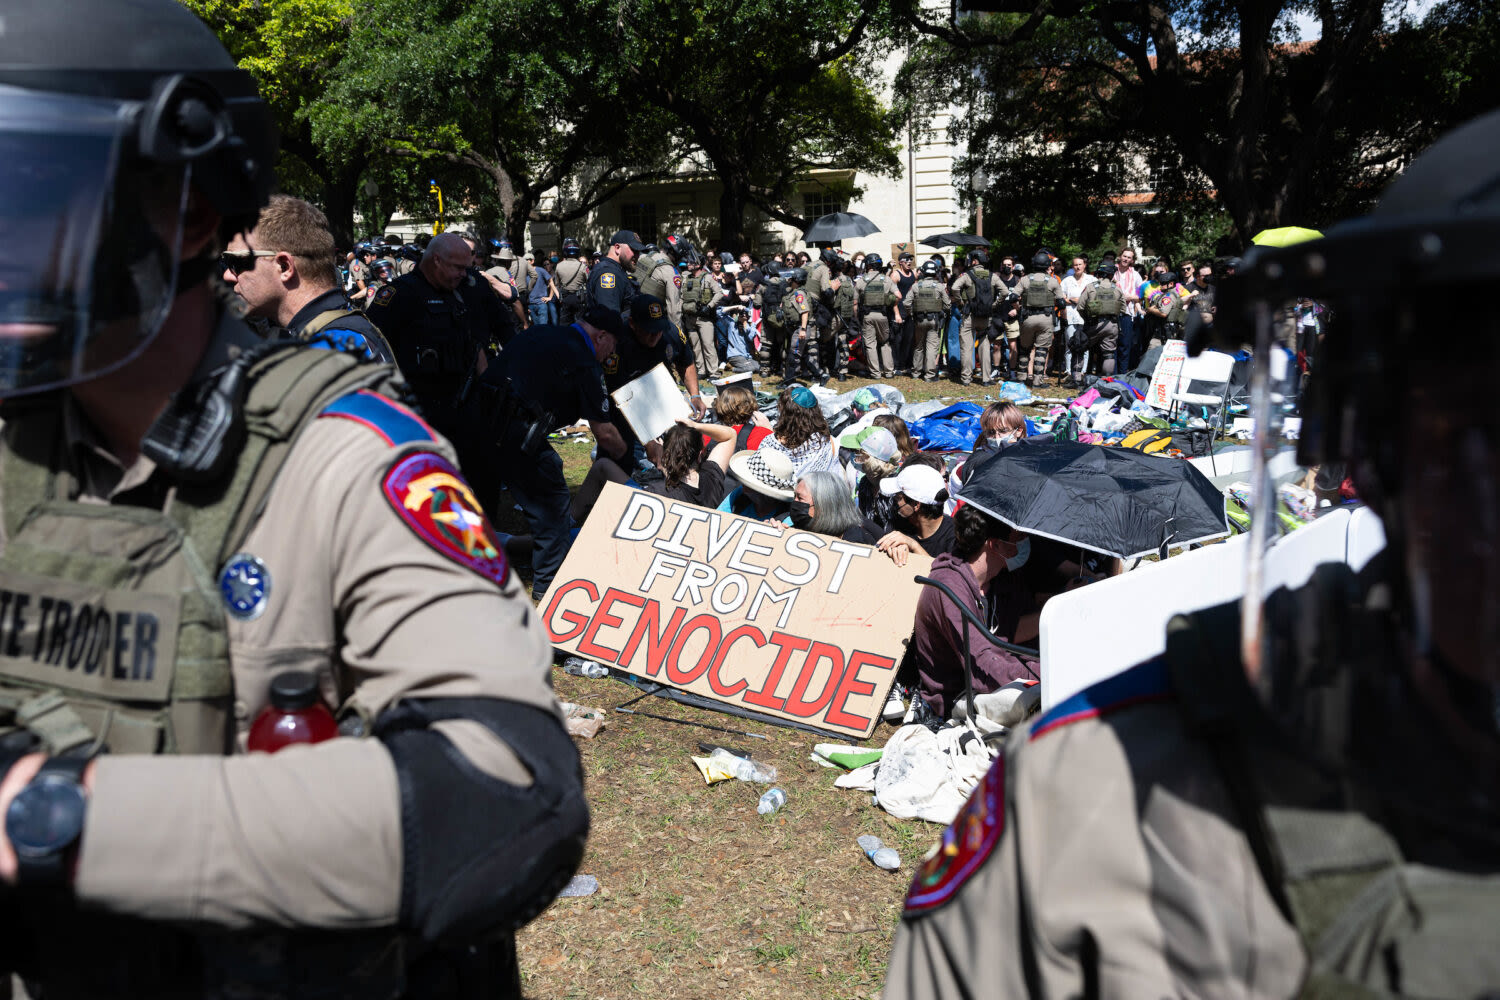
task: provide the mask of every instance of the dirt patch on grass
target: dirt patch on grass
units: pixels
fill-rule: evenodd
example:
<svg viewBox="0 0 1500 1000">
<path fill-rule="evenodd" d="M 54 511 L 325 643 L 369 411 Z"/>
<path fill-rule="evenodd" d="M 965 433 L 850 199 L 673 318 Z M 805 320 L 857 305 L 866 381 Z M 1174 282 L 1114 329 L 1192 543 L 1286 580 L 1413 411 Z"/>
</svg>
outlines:
<svg viewBox="0 0 1500 1000">
<path fill-rule="evenodd" d="M 807 997 L 837 1000 L 878 995 L 892 938 L 912 870 L 942 833 L 939 825 L 893 819 L 872 803 L 870 794 L 834 788 L 837 773 L 807 759 L 818 737 L 650 698 L 633 706 L 663 716 L 768 735 L 766 742 L 644 717 L 610 713 L 609 727 L 594 740 L 579 740 L 594 823 L 581 872 L 597 876 L 602 889 L 593 897 L 559 900 L 517 938 L 526 994 L 536 998 L 658 997 L 709 998 Z M 775 766 L 789 802 L 774 816 L 760 817 L 755 806 L 763 787 L 734 781 L 707 786 L 690 760 L 700 740 L 744 748 Z M 558 694 L 566 700 L 602 707 L 619 705 L 637 692 L 619 682 L 578 678 L 554 671 Z M 862 855 L 854 838 L 873 833 L 898 850 L 904 863 L 896 874 L 879 870 Z M 870 742 L 879 746 L 895 730 L 882 724 Z"/>
</svg>

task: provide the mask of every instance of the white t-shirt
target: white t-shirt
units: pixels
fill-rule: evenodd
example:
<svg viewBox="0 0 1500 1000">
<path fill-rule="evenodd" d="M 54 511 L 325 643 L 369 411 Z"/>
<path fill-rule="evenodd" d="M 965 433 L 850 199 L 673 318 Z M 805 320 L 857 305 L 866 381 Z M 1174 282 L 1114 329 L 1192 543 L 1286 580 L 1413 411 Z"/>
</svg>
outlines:
<svg viewBox="0 0 1500 1000">
<path fill-rule="evenodd" d="M 1081 278 L 1070 272 L 1061 283 L 1062 294 L 1065 299 L 1076 300 L 1087 286 L 1099 280 L 1091 275 L 1085 275 Z M 1066 323 L 1071 326 L 1081 325 L 1084 321 L 1082 316 L 1075 304 L 1069 303 L 1065 308 L 1065 315 Z"/>
</svg>

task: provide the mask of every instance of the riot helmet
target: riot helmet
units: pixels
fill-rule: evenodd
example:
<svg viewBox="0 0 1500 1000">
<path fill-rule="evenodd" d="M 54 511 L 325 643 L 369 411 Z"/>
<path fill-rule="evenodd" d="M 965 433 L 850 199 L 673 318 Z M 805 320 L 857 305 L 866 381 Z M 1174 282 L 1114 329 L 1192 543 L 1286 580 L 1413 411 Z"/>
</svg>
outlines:
<svg viewBox="0 0 1500 1000">
<path fill-rule="evenodd" d="M 1492 112 L 1446 135 L 1408 166 L 1367 217 L 1333 227 L 1324 237 L 1284 248 L 1256 247 L 1241 260 L 1237 273 L 1218 283 L 1216 322 L 1195 331 L 1189 348 L 1256 346 L 1251 386 L 1256 439 L 1254 485 L 1271 502 L 1268 454 L 1279 440 L 1284 408 L 1297 387 L 1297 372 L 1283 339 L 1288 305 L 1304 299 L 1320 302 L 1327 320 L 1303 391 L 1298 463 L 1345 466 L 1360 496 L 1380 517 L 1386 545 L 1380 572 L 1393 612 L 1402 622 L 1400 661 L 1424 673 L 1421 696 L 1441 701 L 1453 739 L 1495 757 L 1500 729 L 1500 566 L 1490 557 L 1500 531 L 1494 512 L 1500 489 L 1500 425 L 1486 384 L 1500 354 L 1500 315 L 1471 307 L 1500 288 L 1500 112 Z M 1241 656 L 1262 697 L 1273 697 L 1289 667 L 1281 651 L 1287 642 L 1267 626 L 1264 562 L 1276 518 L 1255 512 L 1242 621 Z M 1461 327 L 1471 332 L 1465 343 L 1477 353 L 1455 372 L 1411 360 L 1429 350 L 1431 330 Z"/>
<path fill-rule="evenodd" d="M 695 245 L 686 237 L 680 234 L 671 234 L 665 238 L 664 242 L 668 251 L 677 263 L 687 265 L 701 262 L 701 257 Z"/>
<path fill-rule="evenodd" d="M 220 236 L 250 228 L 270 194 L 277 140 L 269 109 L 211 31 L 176 0 L 84 0 L 67 5 L 45 0 L 8 0 L 0 33 L 0 223 L 14 235 L 0 264 L 0 398 L 75 384 L 119 367 L 142 352 L 164 323 L 179 289 L 198 285 L 214 271 L 213 246 L 192 247 L 193 260 L 181 260 L 190 193 L 201 195 L 223 220 Z"/>
<path fill-rule="evenodd" d="M 976 248 L 970 252 L 969 257 L 971 265 L 976 264 L 980 266 L 988 266 L 989 260 L 986 250 Z"/>
<path fill-rule="evenodd" d="M 1112 280 L 1117 272 L 1117 266 L 1111 261 L 1103 261 L 1096 267 L 1095 276 L 1102 280 Z"/>
<path fill-rule="evenodd" d="M 1051 256 L 1044 251 L 1040 251 L 1034 255 L 1032 262 L 1032 269 L 1038 271 L 1044 271 L 1051 265 Z"/>
<path fill-rule="evenodd" d="M 808 276 L 805 268 L 798 267 L 782 272 L 782 276 L 790 283 L 800 286 L 805 285 Z"/>
<path fill-rule="evenodd" d="M 866 270 L 883 270 L 884 266 L 884 262 L 880 255 L 876 253 L 866 254 L 865 261 Z"/>
<path fill-rule="evenodd" d="M 565 238 L 562 244 L 562 256 L 569 258 L 576 258 L 582 255 L 582 250 L 577 241 L 571 238 Z"/>
<path fill-rule="evenodd" d="M 1173 272 L 1169 270 L 1154 276 L 1154 280 L 1161 286 L 1168 286 L 1177 284 L 1177 275 Z"/>
<path fill-rule="evenodd" d="M 924 277 L 936 277 L 939 272 L 939 266 L 936 260 L 929 260 L 923 263 L 921 267 L 921 272 Z"/>
<path fill-rule="evenodd" d="M 831 267 L 837 265 L 840 259 L 839 255 L 836 250 L 830 247 L 823 247 L 819 253 L 819 259 L 823 262 Z"/>
</svg>

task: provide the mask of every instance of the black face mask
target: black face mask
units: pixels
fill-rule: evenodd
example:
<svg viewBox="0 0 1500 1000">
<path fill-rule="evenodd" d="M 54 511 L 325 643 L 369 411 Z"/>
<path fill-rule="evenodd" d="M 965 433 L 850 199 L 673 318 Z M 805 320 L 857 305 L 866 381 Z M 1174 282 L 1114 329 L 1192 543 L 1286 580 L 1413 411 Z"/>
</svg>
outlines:
<svg viewBox="0 0 1500 1000">
<path fill-rule="evenodd" d="M 794 499 L 790 504 L 790 516 L 793 526 L 802 530 L 806 530 L 810 528 L 812 517 L 811 512 L 812 504 Z"/>
</svg>

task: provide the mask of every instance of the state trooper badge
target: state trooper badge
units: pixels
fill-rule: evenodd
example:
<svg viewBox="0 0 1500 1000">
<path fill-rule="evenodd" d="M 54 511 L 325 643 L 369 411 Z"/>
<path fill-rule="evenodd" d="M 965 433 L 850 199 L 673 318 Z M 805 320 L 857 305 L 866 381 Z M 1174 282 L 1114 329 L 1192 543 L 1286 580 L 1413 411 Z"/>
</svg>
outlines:
<svg viewBox="0 0 1500 1000">
<path fill-rule="evenodd" d="M 383 492 L 395 512 L 422 541 L 448 558 L 501 585 L 508 580 L 508 561 L 492 528 L 474 494 L 457 469 L 446 458 L 431 452 L 417 452 L 398 459 L 383 480 Z"/>
<path fill-rule="evenodd" d="M 233 617 L 243 621 L 250 621 L 259 618 L 265 610 L 271 586 L 271 576 L 262 559 L 247 553 L 238 553 L 232 557 L 221 572 L 218 583 L 228 611 Z"/>
<path fill-rule="evenodd" d="M 374 304 L 383 306 L 386 305 L 395 297 L 396 291 L 393 285 L 388 284 L 379 289 L 374 298 Z"/>
<path fill-rule="evenodd" d="M 606 289 L 613 289 L 616 285 L 616 280 L 614 274 L 606 272 L 600 278 L 600 287 Z"/>
</svg>

